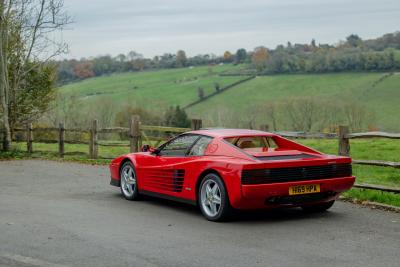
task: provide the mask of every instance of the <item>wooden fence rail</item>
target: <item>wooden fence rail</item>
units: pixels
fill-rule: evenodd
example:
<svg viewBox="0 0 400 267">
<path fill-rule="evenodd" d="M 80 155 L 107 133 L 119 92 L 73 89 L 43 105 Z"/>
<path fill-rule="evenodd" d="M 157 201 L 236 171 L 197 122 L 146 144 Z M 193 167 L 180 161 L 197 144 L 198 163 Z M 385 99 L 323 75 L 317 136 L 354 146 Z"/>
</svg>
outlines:
<svg viewBox="0 0 400 267">
<path fill-rule="evenodd" d="M 77 154 L 74 152 L 65 153 L 65 144 L 84 144 L 89 146 L 88 154 L 91 159 L 97 159 L 99 156 L 99 146 L 110 147 L 130 147 L 130 152 L 138 152 L 142 142 L 143 136 L 146 136 L 146 140 L 156 141 L 160 142 L 165 140 L 170 137 L 153 136 L 147 135 L 146 131 L 154 133 L 158 132 L 162 134 L 168 133 L 174 135 L 192 130 L 196 130 L 202 128 L 202 120 L 196 119 L 192 119 L 192 128 L 185 128 L 161 126 L 145 125 L 141 124 L 139 116 L 132 116 L 129 128 L 123 127 L 98 128 L 98 120 L 93 120 L 90 129 L 74 128 L 65 128 L 64 123 L 60 123 L 58 127 L 41 127 L 33 128 L 31 123 L 24 128 L 14 128 L 14 132 L 25 132 L 26 136 L 26 140 L 27 152 L 31 154 L 34 150 L 33 145 L 34 141 L 38 143 L 58 143 L 58 153 L 60 157 L 64 157 L 67 154 Z M 129 139 L 129 143 L 108 143 L 98 141 L 98 134 L 109 134 L 111 133 L 120 134 L 126 134 Z M 37 139 L 34 140 L 34 133 L 38 133 L 41 132 L 51 132 L 58 133 L 58 137 L 57 140 Z M 89 141 L 73 140 L 66 140 L 66 133 L 76 133 L 89 134 Z M 0 128 L 0 140 L 3 140 L 3 132 Z M 82 152 L 78 152 L 77 153 L 82 154 Z"/>
<path fill-rule="evenodd" d="M 400 139 L 400 134 L 396 133 L 376 132 L 354 133 L 349 133 L 349 130 L 347 126 L 339 126 L 339 134 L 333 133 L 318 133 L 296 132 L 289 132 L 283 131 L 273 132 L 287 138 L 312 139 L 338 139 L 338 155 L 349 156 L 350 154 L 350 139 L 375 138 Z M 353 160 L 353 163 L 363 165 L 368 165 L 386 167 L 400 168 L 400 162 L 396 162 L 379 160 Z M 262 129 L 266 127 L 264 124 L 260 128 Z"/>
<path fill-rule="evenodd" d="M 317 133 L 297 132 L 293 132 L 281 131 L 277 131 L 273 133 L 275 133 L 284 137 L 290 138 L 303 139 L 336 139 L 338 138 L 338 134 L 334 133 Z M 261 127 L 265 127 L 264 125 Z"/>
</svg>

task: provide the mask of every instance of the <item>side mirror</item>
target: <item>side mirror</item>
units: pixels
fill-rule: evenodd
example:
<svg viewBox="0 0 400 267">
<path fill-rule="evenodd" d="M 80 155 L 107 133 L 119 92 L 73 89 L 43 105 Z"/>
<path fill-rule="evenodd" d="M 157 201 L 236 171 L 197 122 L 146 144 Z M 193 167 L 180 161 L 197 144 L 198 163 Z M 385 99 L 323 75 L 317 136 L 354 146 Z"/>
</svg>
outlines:
<svg viewBox="0 0 400 267">
<path fill-rule="evenodd" d="M 158 154 L 159 152 L 159 150 L 150 146 L 151 145 L 146 144 L 144 145 L 142 145 L 141 150 L 143 152 L 149 152 L 154 154 Z"/>
<path fill-rule="evenodd" d="M 154 150 L 150 145 L 146 144 L 144 144 L 143 146 L 142 144 L 141 151 L 144 152 L 151 152 L 152 148 Z"/>
</svg>

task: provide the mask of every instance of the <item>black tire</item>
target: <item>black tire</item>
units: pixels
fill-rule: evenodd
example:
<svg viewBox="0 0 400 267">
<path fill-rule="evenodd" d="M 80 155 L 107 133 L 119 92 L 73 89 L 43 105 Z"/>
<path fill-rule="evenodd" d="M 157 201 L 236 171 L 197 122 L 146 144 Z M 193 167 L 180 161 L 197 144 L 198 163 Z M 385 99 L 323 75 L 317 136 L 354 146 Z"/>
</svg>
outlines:
<svg viewBox="0 0 400 267">
<path fill-rule="evenodd" d="M 137 178 L 135 169 L 131 161 L 126 161 L 122 166 L 120 170 L 120 181 L 121 181 L 120 185 L 121 193 L 125 199 L 132 201 L 137 200 L 138 200 L 140 196 L 138 191 L 137 182 Z M 124 172 L 129 169 L 133 170 L 132 171 L 135 182 L 134 184 L 128 184 L 124 178 Z M 127 186 L 131 187 L 130 188 L 129 190 Z"/>
<path fill-rule="evenodd" d="M 221 178 L 217 174 L 211 173 L 204 177 L 199 187 L 198 192 L 198 203 L 201 211 L 203 215 L 207 220 L 216 222 L 221 221 L 225 221 L 229 220 L 232 214 L 232 209 L 230 205 L 229 198 L 224 184 Z M 218 211 L 215 215 L 211 215 L 207 207 L 207 204 L 203 204 L 202 202 L 205 201 L 207 202 L 208 200 L 202 192 L 202 189 L 205 190 L 205 187 L 210 184 L 214 184 L 218 185 L 220 200 Z"/>
<path fill-rule="evenodd" d="M 334 200 L 324 203 L 312 205 L 302 206 L 302 209 L 306 212 L 313 213 L 324 212 L 331 208 L 335 202 L 335 200 Z"/>
</svg>

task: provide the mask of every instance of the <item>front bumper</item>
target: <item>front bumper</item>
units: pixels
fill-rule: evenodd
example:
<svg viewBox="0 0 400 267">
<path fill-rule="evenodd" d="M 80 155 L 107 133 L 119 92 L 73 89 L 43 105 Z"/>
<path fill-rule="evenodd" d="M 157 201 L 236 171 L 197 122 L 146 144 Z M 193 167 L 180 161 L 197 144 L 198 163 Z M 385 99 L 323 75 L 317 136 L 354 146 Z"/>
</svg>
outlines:
<svg viewBox="0 0 400 267">
<path fill-rule="evenodd" d="M 256 209 L 282 207 L 293 207 L 307 204 L 327 202 L 336 199 L 341 193 L 350 189 L 353 185 L 355 181 L 355 177 L 354 176 L 346 177 L 318 180 L 312 180 L 291 182 L 267 184 L 247 185 L 241 185 L 241 198 L 233 203 L 231 203 L 234 208 L 243 209 Z M 320 193 L 316 193 L 292 196 L 288 194 L 290 186 L 302 185 L 306 185 L 309 184 L 320 184 Z"/>
</svg>

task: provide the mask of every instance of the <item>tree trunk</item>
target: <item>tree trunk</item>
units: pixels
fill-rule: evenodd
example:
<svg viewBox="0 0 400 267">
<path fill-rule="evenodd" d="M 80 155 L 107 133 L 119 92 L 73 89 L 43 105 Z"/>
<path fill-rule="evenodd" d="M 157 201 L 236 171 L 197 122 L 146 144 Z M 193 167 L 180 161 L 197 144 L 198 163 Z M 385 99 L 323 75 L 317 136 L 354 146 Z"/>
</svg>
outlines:
<svg viewBox="0 0 400 267">
<path fill-rule="evenodd" d="M 0 0 L 0 101 L 2 112 L 2 118 L 4 129 L 3 150 L 8 151 L 11 149 L 11 134 L 9 122 L 8 94 L 9 90 L 8 76 L 7 67 L 7 55 L 8 33 L 8 27 L 4 12 L 5 12 L 5 0 Z"/>
</svg>

